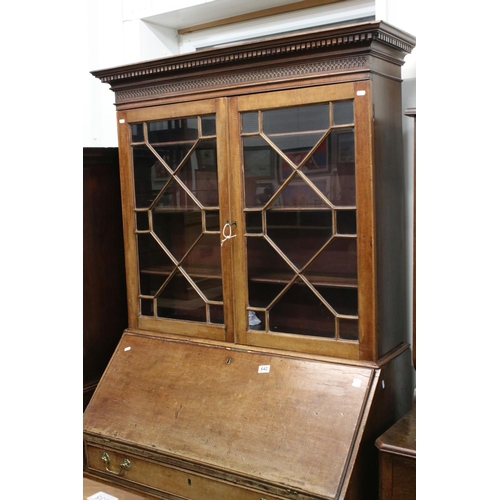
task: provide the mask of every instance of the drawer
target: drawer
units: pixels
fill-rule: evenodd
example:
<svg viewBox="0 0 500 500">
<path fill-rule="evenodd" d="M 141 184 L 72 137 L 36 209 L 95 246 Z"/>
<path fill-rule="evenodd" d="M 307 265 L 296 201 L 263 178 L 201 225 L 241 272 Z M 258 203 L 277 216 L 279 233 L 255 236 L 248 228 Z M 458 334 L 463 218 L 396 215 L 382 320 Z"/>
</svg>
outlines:
<svg viewBox="0 0 500 500">
<path fill-rule="evenodd" d="M 160 493 L 167 493 L 184 499 L 197 500 L 219 499 L 230 500 L 271 500 L 283 498 L 263 492 L 255 491 L 243 486 L 235 485 L 225 481 L 208 477 L 201 474 L 195 473 L 126 453 L 86 443 L 87 468 L 90 473 L 94 471 L 113 479 L 117 485 L 122 484 L 129 487 L 135 487 L 139 490 L 143 487 L 155 489 Z M 107 462 L 102 459 L 105 453 Z"/>
</svg>

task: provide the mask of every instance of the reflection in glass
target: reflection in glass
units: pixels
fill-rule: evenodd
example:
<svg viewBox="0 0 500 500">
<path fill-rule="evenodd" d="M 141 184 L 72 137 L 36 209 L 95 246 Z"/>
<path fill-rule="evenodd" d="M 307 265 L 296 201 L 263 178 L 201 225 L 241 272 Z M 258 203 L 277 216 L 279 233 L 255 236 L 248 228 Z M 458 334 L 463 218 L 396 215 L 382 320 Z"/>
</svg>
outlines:
<svg viewBox="0 0 500 500">
<path fill-rule="evenodd" d="M 299 176 L 295 175 L 285 186 L 281 193 L 281 199 L 283 207 L 296 207 L 309 208 L 328 207 L 328 205 L 324 198 L 330 199 L 329 178 L 316 179 L 312 179 L 313 183 L 318 189 L 323 196 L 322 196 Z"/>
</svg>

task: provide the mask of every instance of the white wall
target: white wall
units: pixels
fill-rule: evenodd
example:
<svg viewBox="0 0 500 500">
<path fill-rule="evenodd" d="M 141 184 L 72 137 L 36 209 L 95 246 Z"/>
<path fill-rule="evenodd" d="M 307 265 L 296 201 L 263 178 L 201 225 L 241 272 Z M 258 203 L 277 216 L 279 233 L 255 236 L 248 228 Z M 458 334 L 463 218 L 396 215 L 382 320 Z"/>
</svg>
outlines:
<svg viewBox="0 0 500 500">
<path fill-rule="evenodd" d="M 258 20 L 249 21 L 235 25 L 200 31 L 177 37 L 176 28 L 166 26 L 182 25 L 183 19 L 190 16 L 198 21 L 209 4 L 183 9 L 178 8 L 191 4 L 194 0 L 179 0 L 175 3 L 165 0 L 87 0 L 87 53 L 82 74 L 87 92 L 84 99 L 83 147 L 117 147 L 117 142 L 114 103 L 114 96 L 107 86 L 91 75 L 90 71 L 191 51 L 203 46 L 225 43 L 247 37 L 263 36 L 284 31 L 346 20 L 350 18 L 374 15 L 376 19 L 384 20 L 416 36 L 415 17 L 412 13 L 413 0 L 352 0 Z M 416 78 L 416 50 L 407 56 L 403 71 L 403 78 L 409 80 Z M 414 83 L 405 94 L 403 109 L 415 105 Z M 240 0 L 225 0 L 225 4 L 238 6 Z"/>
</svg>

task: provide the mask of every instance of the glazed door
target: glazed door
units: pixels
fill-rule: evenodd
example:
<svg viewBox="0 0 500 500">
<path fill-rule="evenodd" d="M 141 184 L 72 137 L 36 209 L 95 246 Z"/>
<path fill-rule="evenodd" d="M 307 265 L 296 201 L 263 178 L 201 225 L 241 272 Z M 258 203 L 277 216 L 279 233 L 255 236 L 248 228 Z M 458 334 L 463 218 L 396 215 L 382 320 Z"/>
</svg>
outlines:
<svg viewBox="0 0 500 500">
<path fill-rule="evenodd" d="M 236 329 L 237 341 L 246 344 L 354 358 L 360 357 L 360 345 L 368 346 L 373 340 L 373 305 L 370 301 L 373 289 L 372 249 L 367 242 L 372 237 L 371 166 L 370 127 L 368 83 L 355 85 L 351 83 L 238 97 L 231 102 L 231 164 L 239 164 L 241 175 L 232 176 L 233 191 L 243 192 L 238 209 L 238 236 L 235 242 L 235 265 Z M 358 200 L 360 190 L 363 196 L 362 212 Z"/>
<path fill-rule="evenodd" d="M 118 112 L 127 262 L 129 320 L 130 326 L 148 330 L 199 336 L 219 340 L 233 340 L 233 324 L 230 287 L 231 250 L 229 246 L 221 247 L 222 233 L 229 235 L 232 227 L 224 218 L 228 211 L 226 148 L 225 134 L 227 115 L 224 99 L 221 99 Z"/>
</svg>

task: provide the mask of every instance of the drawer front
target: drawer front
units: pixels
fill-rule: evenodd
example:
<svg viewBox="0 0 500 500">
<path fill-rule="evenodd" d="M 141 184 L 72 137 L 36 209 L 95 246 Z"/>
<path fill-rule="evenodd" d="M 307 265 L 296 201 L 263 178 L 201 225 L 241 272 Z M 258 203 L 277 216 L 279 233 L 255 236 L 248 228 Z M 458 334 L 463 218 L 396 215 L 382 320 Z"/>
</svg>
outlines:
<svg viewBox="0 0 500 500">
<path fill-rule="evenodd" d="M 210 499 L 231 500 L 271 500 L 283 498 L 262 492 L 255 491 L 195 473 L 190 472 L 118 451 L 114 451 L 100 446 L 91 445 L 86 443 L 87 467 L 89 472 L 95 471 L 115 479 L 116 484 L 123 483 L 130 487 L 134 485 L 143 486 L 191 500 L 206 500 Z M 106 461 L 102 460 L 105 455 Z"/>
</svg>

